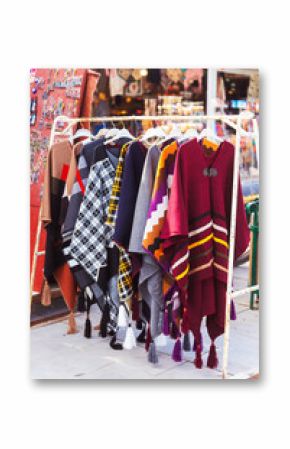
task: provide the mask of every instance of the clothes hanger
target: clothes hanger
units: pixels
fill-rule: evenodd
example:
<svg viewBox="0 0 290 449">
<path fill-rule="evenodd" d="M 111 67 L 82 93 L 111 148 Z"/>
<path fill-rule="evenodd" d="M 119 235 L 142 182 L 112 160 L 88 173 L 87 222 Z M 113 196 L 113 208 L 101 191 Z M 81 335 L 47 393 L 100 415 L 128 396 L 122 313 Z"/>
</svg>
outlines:
<svg viewBox="0 0 290 449">
<path fill-rule="evenodd" d="M 170 139 L 174 139 L 179 141 L 182 136 L 182 133 L 178 125 L 174 124 L 171 124 L 171 130 L 167 133 L 163 131 L 163 127 L 162 130 L 163 134 L 164 132 L 164 136 L 160 138 L 159 139 L 155 144 L 161 145 L 165 142 Z"/>
<path fill-rule="evenodd" d="M 161 139 L 167 138 L 166 134 L 165 133 L 162 129 L 161 127 L 152 127 L 148 129 L 147 129 L 143 136 L 139 139 L 141 143 L 142 142 L 143 142 L 149 145 L 153 142 L 150 140 L 155 138 L 156 140 L 152 143 L 156 143 L 155 144 Z"/>
<path fill-rule="evenodd" d="M 107 134 L 109 130 L 108 129 L 104 124 L 105 123 L 102 123 L 103 127 L 99 130 L 97 134 L 93 136 L 93 139 L 96 140 L 100 138 L 101 137 L 106 137 Z"/>
<path fill-rule="evenodd" d="M 119 131 L 117 128 L 117 133 L 108 140 L 106 140 L 105 144 L 110 144 L 115 142 L 120 139 L 129 138 L 127 139 L 133 140 L 134 138 L 127 128 L 125 128 L 124 124 L 122 121 L 123 126 Z M 108 137 L 107 135 L 106 137 Z"/>
<path fill-rule="evenodd" d="M 186 130 L 186 131 L 183 135 L 181 139 L 181 143 L 182 142 L 186 140 L 190 140 L 195 138 L 199 139 L 200 136 L 199 135 L 196 129 L 192 128 L 190 128 Z"/>
<path fill-rule="evenodd" d="M 171 131 L 166 137 L 169 139 L 173 138 L 178 139 L 182 137 L 182 134 L 180 128 L 175 124 L 174 123 Z"/>
<path fill-rule="evenodd" d="M 70 143 L 73 144 L 74 140 L 75 140 L 82 137 L 86 137 L 90 139 L 92 138 L 92 134 L 91 134 L 90 130 L 89 130 L 85 128 L 80 128 L 82 129 L 78 129 L 74 135 L 69 138 Z"/>
<path fill-rule="evenodd" d="M 213 139 L 213 141 L 222 142 L 223 139 L 219 138 L 211 129 L 207 128 L 204 128 L 199 135 L 199 138 L 202 139 L 206 137 L 208 140 Z"/>
<path fill-rule="evenodd" d="M 202 130 L 199 136 L 201 141 L 202 141 L 202 145 L 213 150 L 213 151 L 217 151 L 220 145 L 220 143 L 224 140 L 220 138 L 210 129 L 206 128 Z"/>
<path fill-rule="evenodd" d="M 118 134 L 119 130 L 115 127 L 113 122 L 111 122 L 113 126 L 112 128 L 108 129 L 108 131 L 106 133 L 105 138 L 107 139 L 111 139 L 112 138 Z M 105 142 L 105 144 L 107 144 L 107 140 Z"/>
</svg>

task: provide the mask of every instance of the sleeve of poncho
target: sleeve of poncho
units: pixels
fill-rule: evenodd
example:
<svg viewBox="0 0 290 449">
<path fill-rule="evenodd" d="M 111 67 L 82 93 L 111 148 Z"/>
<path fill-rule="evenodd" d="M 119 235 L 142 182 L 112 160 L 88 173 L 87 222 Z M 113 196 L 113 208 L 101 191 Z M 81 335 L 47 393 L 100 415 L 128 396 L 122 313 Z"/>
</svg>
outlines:
<svg viewBox="0 0 290 449">
<path fill-rule="evenodd" d="M 188 175 L 186 167 L 186 153 L 182 146 L 177 155 L 174 170 L 172 182 L 171 192 L 168 205 L 168 210 L 164 224 L 161 233 L 161 237 L 166 246 L 171 244 L 185 237 L 187 237 L 188 233 Z"/>
<path fill-rule="evenodd" d="M 249 245 L 250 238 L 249 227 L 247 221 L 241 183 L 240 175 L 239 174 L 238 183 L 237 204 L 236 227 L 235 250 L 235 259 L 241 256 L 247 249 Z M 230 232 L 230 224 L 232 201 L 233 173 L 234 152 L 235 152 L 233 144 L 227 143 L 228 147 L 231 152 L 231 158 L 230 167 L 227 174 L 227 190 L 226 205 L 227 227 Z"/>
</svg>

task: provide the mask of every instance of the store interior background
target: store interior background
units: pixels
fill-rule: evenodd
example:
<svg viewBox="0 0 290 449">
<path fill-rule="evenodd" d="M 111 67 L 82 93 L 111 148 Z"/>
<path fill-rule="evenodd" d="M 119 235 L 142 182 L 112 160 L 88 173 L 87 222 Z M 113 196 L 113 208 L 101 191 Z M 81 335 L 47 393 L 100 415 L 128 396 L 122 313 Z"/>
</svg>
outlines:
<svg viewBox="0 0 290 449">
<path fill-rule="evenodd" d="M 30 189 L 31 193 L 30 214 L 30 257 L 32 262 L 42 191 L 43 171 L 48 150 L 51 126 L 55 117 L 62 115 L 73 117 L 133 116 L 184 115 L 238 114 L 244 110 L 250 110 L 259 118 L 259 71 L 254 69 L 143 69 L 30 69 L 30 149 Z M 257 197 L 259 193 L 259 179 L 258 160 L 255 141 L 248 138 L 241 138 L 241 148 L 240 171 L 245 202 Z M 43 256 L 39 256 L 33 290 L 33 299 L 31 311 L 31 323 L 35 324 L 67 313 L 65 305 L 59 291 L 55 288 L 53 305 L 45 309 L 40 303 L 40 294 L 43 282 Z M 215 123 L 198 123 L 197 132 L 201 131 L 203 127 L 212 126 L 218 136 L 227 138 L 234 143 L 235 136 L 227 126 L 215 121 Z M 131 123 L 113 122 L 107 126 L 129 126 L 132 133 L 137 136 L 154 124 L 150 119 Z M 95 134 L 105 124 L 83 123 Z M 42 231 L 40 244 L 44 249 L 45 235 Z M 67 124 L 59 122 L 59 131 Z M 174 121 L 169 122 L 169 130 Z"/>
</svg>

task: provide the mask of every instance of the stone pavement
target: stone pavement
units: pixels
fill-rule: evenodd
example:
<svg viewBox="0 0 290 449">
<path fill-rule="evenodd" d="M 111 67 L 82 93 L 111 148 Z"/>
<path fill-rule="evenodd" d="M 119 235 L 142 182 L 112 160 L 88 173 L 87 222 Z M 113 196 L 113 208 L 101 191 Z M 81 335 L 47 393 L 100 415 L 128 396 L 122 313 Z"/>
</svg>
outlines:
<svg viewBox="0 0 290 449">
<path fill-rule="evenodd" d="M 221 379 L 221 372 L 223 337 L 217 339 L 217 349 L 219 360 L 219 365 L 217 369 L 212 370 L 205 367 L 200 370 L 195 368 L 192 362 L 194 358 L 194 352 L 183 352 L 183 362 L 177 363 L 170 358 L 173 342 L 169 339 L 166 347 L 158 347 L 158 353 L 159 361 L 157 365 L 153 365 L 148 362 L 144 346 L 140 344 L 132 350 L 113 351 L 109 346 L 108 339 L 99 338 L 96 330 L 90 340 L 83 337 L 83 331 L 84 315 L 78 315 L 77 322 L 80 332 L 73 335 L 66 335 L 66 320 L 36 326 L 31 329 L 31 378 L 36 379 L 152 379 L 156 380 L 169 379 Z M 249 310 L 249 297 L 246 295 L 236 300 L 237 320 L 231 322 L 229 360 L 228 372 L 230 379 L 246 379 L 259 374 L 259 311 Z M 235 268 L 235 288 L 245 287 L 247 282 L 247 265 Z M 203 360 L 205 366 L 210 343 L 204 328 L 203 334 L 204 342 Z M 93 325 L 97 323 L 99 319 L 97 307 L 92 308 L 91 316 Z"/>
</svg>

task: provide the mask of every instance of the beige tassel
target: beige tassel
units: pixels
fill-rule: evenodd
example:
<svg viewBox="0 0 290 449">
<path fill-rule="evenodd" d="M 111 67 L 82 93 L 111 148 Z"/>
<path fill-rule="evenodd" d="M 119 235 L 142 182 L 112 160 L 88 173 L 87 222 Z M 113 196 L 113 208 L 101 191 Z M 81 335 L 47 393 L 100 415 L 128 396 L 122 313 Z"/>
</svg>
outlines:
<svg viewBox="0 0 290 449">
<path fill-rule="evenodd" d="M 51 304 L 51 291 L 48 283 L 46 279 L 45 278 L 41 294 L 41 304 L 44 306 L 50 306 Z"/>
<path fill-rule="evenodd" d="M 76 322 L 73 311 L 71 311 L 69 315 L 68 321 L 68 325 L 67 334 L 74 334 L 78 332 Z"/>
</svg>

